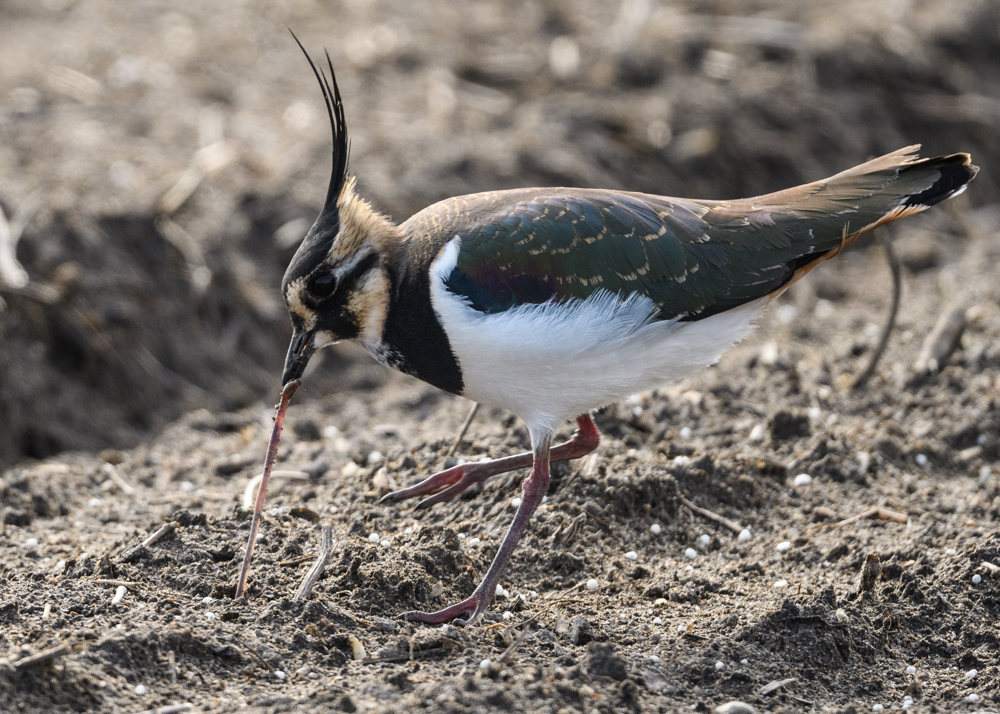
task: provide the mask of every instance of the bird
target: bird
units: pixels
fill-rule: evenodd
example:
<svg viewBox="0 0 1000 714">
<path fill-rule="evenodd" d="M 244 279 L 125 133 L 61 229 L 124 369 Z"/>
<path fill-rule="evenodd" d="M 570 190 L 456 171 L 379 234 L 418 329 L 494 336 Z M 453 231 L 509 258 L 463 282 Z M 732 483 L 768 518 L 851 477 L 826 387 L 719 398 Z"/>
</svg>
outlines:
<svg viewBox="0 0 1000 714">
<path fill-rule="evenodd" d="M 435 612 L 411 611 L 400 616 L 412 622 L 471 625 L 480 621 L 493 601 L 500 577 L 550 483 L 550 463 L 578 458 L 593 451 L 601 438 L 591 412 L 638 392 L 681 379 L 712 364 L 747 334 L 764 308 L 794 282 L 871 230 L 918 212 L 963 192 L 978 170 L 966 153 L 920 159 L 917 145 L 903 148 L 819 181 L 743 200 L 692 200 L 626 191 L 563 187 L 514 189 L 459 196 L 435 203 L 397 225 L 357 194 L 356 179 L 348 173 L 348 136 L 344 106 L 329 54 L 319 68 L 296 37 L 320 86 L 332 129 L 332 172 L 323 207 L 291 259 L 280 286 L 294 329 L 281 377 L 283 386 L 299 380 L 315 350 L 346 340 L 358 341 L 376 361 L 448 392 L 516 414 L 527 426 L 532 451 L 495 460 L 457 465 L 382 498 L 386 503 L 421 497 L 418 508 L 443 502 L 497 474 L 530 467 L 514 517 L 483 579 L 467 599 Z M 557 428 L 575 416 L 577 428 L 565 444 L 552 445 Z"/>
</svg>

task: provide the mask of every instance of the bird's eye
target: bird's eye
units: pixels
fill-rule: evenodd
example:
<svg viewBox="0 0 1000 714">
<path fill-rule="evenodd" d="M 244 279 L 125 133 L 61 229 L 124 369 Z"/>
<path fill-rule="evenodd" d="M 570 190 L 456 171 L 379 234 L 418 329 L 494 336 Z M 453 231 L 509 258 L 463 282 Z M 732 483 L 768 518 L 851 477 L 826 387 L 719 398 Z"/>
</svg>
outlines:
<svg viewBox="0 0 1000 714">
<path fill-rule="evenodd" d="M 308 284 L 308 291 L 315 296 L 322 298 L 328 297 L 335 291 L 337 283 L 336 277 L 331 273 L 323 273 L 312 278 Z"/>
</svg>

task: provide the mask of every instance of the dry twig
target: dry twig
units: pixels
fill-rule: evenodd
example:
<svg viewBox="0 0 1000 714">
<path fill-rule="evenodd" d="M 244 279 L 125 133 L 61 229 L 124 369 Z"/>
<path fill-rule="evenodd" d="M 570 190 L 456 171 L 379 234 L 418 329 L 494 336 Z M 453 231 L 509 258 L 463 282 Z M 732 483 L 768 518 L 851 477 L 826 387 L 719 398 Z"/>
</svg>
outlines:
<svg viewBox="0 0 1000 714">
<path fill-rule="evenodd" d="M 881 233 L 877 233 L 877 240 L 883 251 L 891 271 L 893 290 L 890 311 L 875 348 L 871 354 L 867 365 L 853 381 L 851 388 L 855 390 L 862 388 L 874 374 L 878 363 L 886 347 L 892 331 L 895 325 L 901 294 L 901 268 L 900 263 L 892 247 L 891 240 Z"/>
<path fill-rule="evenodd" d="M 966 310 L 961 307 L 955 307 L 942 313 L 934 327 L 923 343 L 914 366 L 914 371 L 917 376 L 937 372 L 942 369 L 950 356 L 958 346 L 966 325 Z"/>
<path fill-rule="evenodd" d="M 41 652 L 21 659 L 14 663 L 15 669 L 24 669 L 48 663 L 58 658 L 65 656 L 71 652 L 72 647 L 69 643 L 65 643 Z"/>
<path fill-rule="evenodd" d="M 332 527 L 328 525 L 323 525 L 321 533 L 321 540 L 320 551 L 315 562 L 309 569 L 302 583 L 293 597 L 293 602 L 298 602 L 306 599 L 314 586 L 324 571 L 332 551 L 333 544 L 332 537 Z"/>
<path fill-rule="evenodd" d="M 166 523 L 153 533 L 143 540 L 141 544 L 143 547 L 147 547 L 155 543 L 176 529 L 178 524 L 174 520 Z"/>
<path fill-rule="evenodd" d="M 193 705 L 189 703 L 179 703 L 177 704 L 167 705 L 153 709 L 145 710 L 136 714 L 182 714 L 190 711 L 193 709 Z"/>
<path fill-rule="evenodd" d="M 453 456 L 465 435 L 476 415 L 480 406 L 479 402 L 474 402 L 460 430 L 451 446 L 445 455 L 446 458 Z"/>
<path fill-rule="evenodd" d="M 739 534 L 744 529 L 742 525 L 708 510 L 698 506 L 683 496 L 680 496 L 681 503 L 695 513 L 707 519 L 724 526 L 735 533 Z"/>
<path fill-rule="evenodd" d="M 909 517 L 905 514 L 897 512 L 881 507 L 873 507 L 861 513 L 833 524 L 834 527 L 839 527 L 847 525 L 866 518 L 872 518 L 877 517 L 882 520 L 890 520 L 899 523 L 906 523 Z"/>
</svg>

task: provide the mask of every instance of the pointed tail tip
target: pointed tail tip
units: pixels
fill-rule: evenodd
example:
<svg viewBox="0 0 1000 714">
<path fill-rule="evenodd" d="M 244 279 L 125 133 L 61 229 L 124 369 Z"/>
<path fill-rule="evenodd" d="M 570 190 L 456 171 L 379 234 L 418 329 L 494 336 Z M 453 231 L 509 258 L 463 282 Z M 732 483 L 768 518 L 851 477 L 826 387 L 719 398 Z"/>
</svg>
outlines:
<svg viewBox="0 0 1000 714">
<path fill-rule="evenodd" d="M 960 194 L 965 191 L 969 182 L 977 175 L 979 168 L 971 163 L 971 156 L 967 153 L 958 153 L 950 155 L 935 157 L 921 160 L 906 167 L 906 171 L 919 170 L 924 171 L 931 170 L 936 171 L 938 176 L 928 188 L 911 195 L 903 202 L 902 206 L 918 206 L 929 207 Z"/>
</svg>

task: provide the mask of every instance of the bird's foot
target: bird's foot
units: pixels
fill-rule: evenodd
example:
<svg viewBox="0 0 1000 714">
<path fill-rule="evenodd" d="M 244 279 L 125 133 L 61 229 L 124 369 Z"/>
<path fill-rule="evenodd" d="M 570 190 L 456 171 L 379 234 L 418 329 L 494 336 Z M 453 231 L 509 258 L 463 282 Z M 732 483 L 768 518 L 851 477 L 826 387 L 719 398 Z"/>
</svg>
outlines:
<svg viewBox="0 0 1000 714">
<path fill-rule="evenodd" d="M 488 594 L 478 587 L 472 596 L 456 604 L 435 612 L 412 611 L 401 614 L 400 618 L 408 621 L 429 624 L 442 624 L 454 620 L 454 624 L 461 627 L 468 626 L 475 624 L 481 619 L 492 602 L 493 598 L 492 593 Z M 465 619 L 455 620 L 459 615 L 469 614 Z"/>
<path fill-rule="evenodd" d="M 453 498 L 474 484 L 482 482 L 496 474 L 509 469 L 497 467 L 498 461 L 459 465 L 433 475 L 413 486 L 392 492 L 383 496 L 380 502 L 396 502 L 419 496 L 429 496 L 417 504 L 416 508 L 424 508 Z"/>
</svg>

